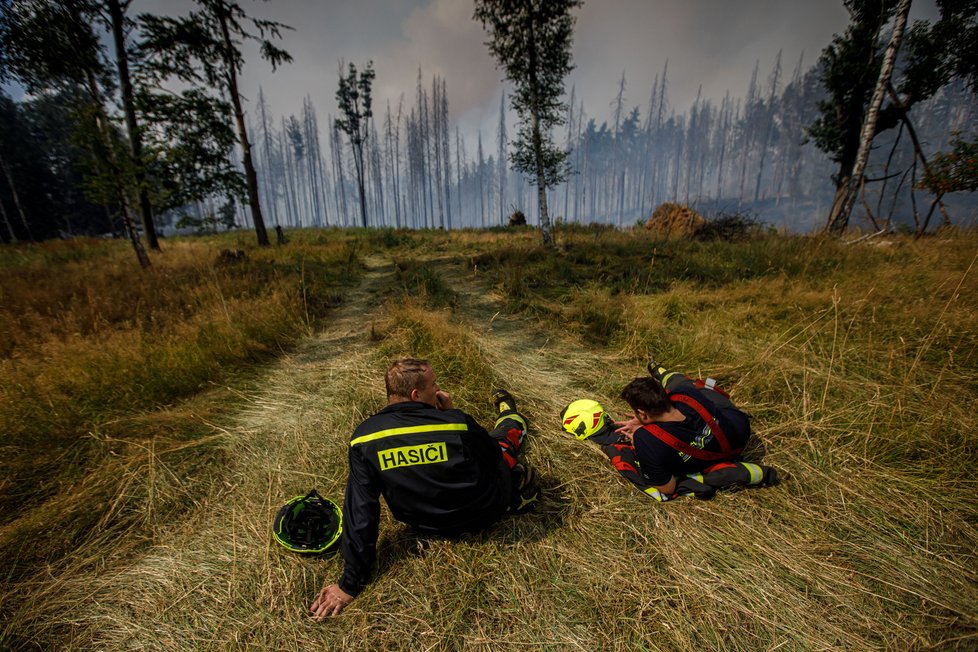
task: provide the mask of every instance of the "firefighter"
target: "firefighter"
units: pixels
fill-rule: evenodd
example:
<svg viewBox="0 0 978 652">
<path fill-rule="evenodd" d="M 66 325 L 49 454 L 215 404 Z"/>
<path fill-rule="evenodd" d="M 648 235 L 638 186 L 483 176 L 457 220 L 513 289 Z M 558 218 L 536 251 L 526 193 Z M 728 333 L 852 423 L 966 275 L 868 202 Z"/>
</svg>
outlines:
<svg viewBox="0 0 978 652">
<path fill-rule="evenodd" d="M 344 502 L 341 547 L 345 564 L 340 580 L 321 589 L 309 610 L 316 620 L 340 613 L 365 587 L 374 568 L 380 516 L 380 495 L 384 496 L 393 518 L 410 525 L 423 534 L 452 537 L 485 529 L 508 513 L 523 513 L 535 507 L 540 492 L 534 481 L 532 468 L 517 459 L 527 431 L 527 420 L 517 412 L 514 398 L 504 390 L 494 390 L 493 401 L 499 416 L 490 434 L 469 415 L 453 407 L 451 396 L 439 387 L 433 370 L 426 360 L 409 358 L 395 361 L 386 372 L 387 406 L 360 424 L 352 435 L 349 450 L 349 473 Z"/>
<path fill-rule="evenodd" d="M 776 469 L 741 461 L 740 455 L 751 435 L 749 415 L 737 408 L 712 380 L 695 381 L 682 374 L 668 371 L 653 361 L 649 365 L 650 376 L 634 379 L 623 389 L 621 396 L 633 410 L 634 418 L 616 423 L 618 433 L 624 436 L 632 446 L 644 478 L 663 500 L 673 496 L 691 479 L 710 488 L 722 488 L 733 485 L 774 485 L 778 480 Z"/>
</svg>

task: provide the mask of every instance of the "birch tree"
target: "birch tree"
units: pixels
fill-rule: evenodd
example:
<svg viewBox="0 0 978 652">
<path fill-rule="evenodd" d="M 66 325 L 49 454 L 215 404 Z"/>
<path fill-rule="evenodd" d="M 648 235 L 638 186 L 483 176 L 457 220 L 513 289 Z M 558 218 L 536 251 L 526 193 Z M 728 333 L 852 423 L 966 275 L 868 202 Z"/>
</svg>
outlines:
<svg viewBox="0 0 978 652">
<path fill-rule="evenodd" d="M 563 124 L 565 109 L 560 99 L 564 92 L 564 79 L 571 70 L 571 45 L 574 21 L 571 10 L 583 5 L 581 0 L 476 0 L 475 16 L 490 33 L 489 49 L 515 87 L 510 103 L 521 119 L 515 147 L 510 159 L 515 169 L 525 174 L 537 187 L 540 226 L 545 244 L 552 244 L 546 190 L 560 183 L 566 176 L 565 163 L 567 152 L 554 146 L 551 137 L 552 129 Z"/>
</svg>

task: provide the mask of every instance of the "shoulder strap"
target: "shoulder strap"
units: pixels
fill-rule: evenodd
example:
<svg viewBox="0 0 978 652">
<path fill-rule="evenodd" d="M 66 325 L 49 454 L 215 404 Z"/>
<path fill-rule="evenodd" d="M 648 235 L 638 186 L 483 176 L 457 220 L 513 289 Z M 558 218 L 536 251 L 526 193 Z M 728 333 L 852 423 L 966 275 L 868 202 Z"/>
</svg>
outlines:
<svg viewBox="0 0 978 652">
<path fill-rule="evenodd" d="M 675 450 L 694 458 L 706 461 L 719 461 L 727 459 L 730 457 L 721 452 L 708 451 L 697 448 L 677 438 L 654 423 L 645 425 L 644 428 L 661 441 Z"/>
<path fill-rule="evenodd" d="M 646 429 L 664 443 L 676 450 L 697 459 L 708 461 L 725 460 L 730 459 L 740 453 L 742 449 L 732 449 L 726 436 L 716 419 L 699 401 L 687 395 L 674 393 L 668 396 L 673 403 L 682 403 L 692 408 L 704 421 L 717 441 L 721 449 L 719 453 L 700 449 L 680 440 L 655 424 L 645 425 Z"/>
<path fill-rule="evenodd" d="M 700 402 L 689 396 L 681 394 L 671 394 L 670 401 L 682 403 L 692 408 L 705 422 L 716 439 L 721 448 L 722 453 L 727 456 L 731 456 L 740 452 L 739 450 L 735 451 L 731 448 L 724 432 L 715 418 Z"/>
</svg>

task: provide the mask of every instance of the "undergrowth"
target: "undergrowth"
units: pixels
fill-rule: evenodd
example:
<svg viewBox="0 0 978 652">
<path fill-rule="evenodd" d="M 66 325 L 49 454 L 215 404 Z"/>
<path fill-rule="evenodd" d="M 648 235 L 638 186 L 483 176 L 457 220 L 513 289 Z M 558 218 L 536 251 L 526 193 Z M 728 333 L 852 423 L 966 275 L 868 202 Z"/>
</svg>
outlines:
<svg viewBox="0 0 978 652">
<path fill-rule="evenodd" d="M 0 430 L 3 434 L 0 462 L 0 523 L 35 518 L 50 497 L 86 495 L 97 507 L 79 512 L 42 545 L 27 547 L 8 568 L 15 574 L 31 572 L 34 562 L 63 554 L 94 525 L 115 518 L 115 507 L 89 490 L 95 478 L 113 477 L 111 469 L 139 467 L 148 447 L 157 446 L 150 460 L 172 446 L 180 447 L 212 431 L 204 422 L 220 412 L 228 397 L 224 393 L 189 410 L 180 403 L 225 383 L 277 355 L 317 328 L 343 298 L 343 287 L 357 276 L 359 268 L 355 243 L 345 236 L 313 247 L 297 241 L 285 249 L 261 250 L 229 237 L 165 241 L 163 253 L 153 256 L 153 268 L 137 270 L 123 242 L 71 241 L 16 247 L 5 253 L 0 282 Z M 192 476 L 203 458 L 197 448 L 178 466 L 180 475 Z M 222 263 L 217 251 L 232 246 L 247 252 L 244 261 Z M 5 544 L 21 545 L 6 537 Z"/>
</svg>

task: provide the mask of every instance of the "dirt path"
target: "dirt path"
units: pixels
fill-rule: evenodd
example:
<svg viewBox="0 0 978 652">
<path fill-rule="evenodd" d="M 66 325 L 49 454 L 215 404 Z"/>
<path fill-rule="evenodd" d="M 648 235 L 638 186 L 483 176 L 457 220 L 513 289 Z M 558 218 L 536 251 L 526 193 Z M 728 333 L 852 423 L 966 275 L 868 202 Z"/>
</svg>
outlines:
<svg viewBox="0 0 978 652">
<path fill-rule="evenodd" d="M 802 400 L 785 393 L 786 410 L 766 409 L 765 424 L 774 431 L 772 462 L 790 473 L 784 486 L 725 494 L 709 502 L 686 500 L 659 506 L 626 484 L 596 447 L 561 432 L 558 411 L 573 398 L 597 397 L 615 412 L 621 379 L 640 370 L 605 349 L 584 345 L 561 324 L 507 313 L 505 297 L 458 255 L 432 259 L 429 247 L 417 253 L 457 296 L 440 332 L 475 345 L 492 374 L 479 365 L 480 386 L 492 376 L 513 392 L 531 425 L 525 457 L 538 471 L 545 498 L 531 516 L 501 520 L 487 535 L 455 542 L 420 540 L 382 511 L 377 580 L 340 618 L 317 624 L 304 616 L 315 593 L 342 572 L 341 558 L 302 558 L 274 544 L 269 527 L 281 503 L 314 487 L 323 495 L 341 501 L 346 480 L 348 442 L 353 427 L 384 401 L 380 351 L 401 340 L 373 338 L 372 324 L 384 325 L 400 292 L 392 260 L 376 254 L 366 257 L 364 275 L 324 327 L 267 367 L 240 395 L 240 401 L 207 439 L 219 452 L 199 467 L 203 488 L 178 516 L 104 546 L 89 545 L 62 566 L 41 568 L 15 622 L 0 622 L 0 649 L 11 631 L 24 649 L 109 650 L 453 650 L 541 649 L 565 650 L 678 649 L 927 649 L 974 640 L 976 592 L 974 511 L 960 486 L 921 480 L 899 457 L 920 452 L 881 432 L 875 438 L 888 448 L 873 458 L 848 443 L 849 411 L 830 412 L 827 426 L 792 412 Z M 150 477 L 132 472 L 147 489 L 155 476 L 173 492 L 186 490 L 159 451 L 149 450 Z M 815 378 L 820 359 L 800 352 L 798 375 Z M 118 501 L 141 518 L 144 501 L 122 488 Z M 795 423 L 811 428 L 804 438 L 796 435 Z"/>
</svg>

